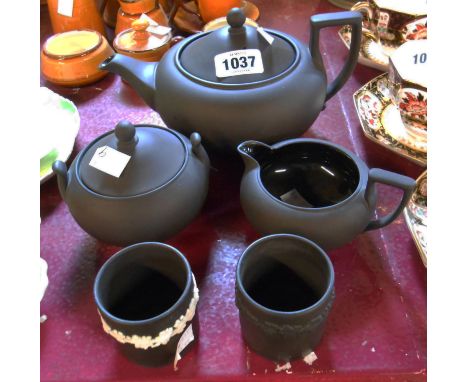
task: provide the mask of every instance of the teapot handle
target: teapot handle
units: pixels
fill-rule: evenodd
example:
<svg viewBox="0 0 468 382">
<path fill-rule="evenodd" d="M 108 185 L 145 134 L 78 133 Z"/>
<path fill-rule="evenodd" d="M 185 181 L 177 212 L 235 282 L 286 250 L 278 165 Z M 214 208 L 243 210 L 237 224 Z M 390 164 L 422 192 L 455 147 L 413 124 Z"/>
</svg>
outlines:
<svg viewBox="0 0 468 382">
<path fill-rule="evenodd" d="M 360 50 L 362 30 L 362 13 L 354 11 L 348 11 L 344 12 L 337 12 L 313 15 L 310 19 L 311 30 L 310 41 L 310 52 L 312 56 L 312 60 L 316 67 L 320 69 L 325 73 L 322 58 L 319 47 L 320 30 L 325 27 L 350 25 L 352 28 L 352 37 L 348 56 L 344 66 L 336 78 L 327 86 L 326 101 L 336 94 L 336 93 L 346 82 L 356 66 L 358 59 Z"/>
<path fill-rule="evenodd" d="M 410 199 L 416 186 L 416 181 L 409 177 L 381 169 L 376 168 L 369 170 L 369 175 L 368 182 L 365 194 L 366 199 L 370 205 L 375 205 L 374 201 L 369 199 L 374 197 L 375 184 L 380 183 L 392 186 L 403 190 L 403 196 L 398 206 L 394 211 L 383 217 L 370 221 L 365 230 L 366 231 L 372 230 L 384 227 L 394 221 L 403 210 Z"/>
</svg>

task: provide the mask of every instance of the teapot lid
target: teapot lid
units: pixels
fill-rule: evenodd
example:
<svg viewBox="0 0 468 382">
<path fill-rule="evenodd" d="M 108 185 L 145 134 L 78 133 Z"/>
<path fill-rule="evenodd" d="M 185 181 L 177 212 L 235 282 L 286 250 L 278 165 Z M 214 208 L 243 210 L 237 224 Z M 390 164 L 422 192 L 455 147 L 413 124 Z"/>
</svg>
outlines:
<svg viewBox="0 0 468 382">
<path fill-rule="evenodd" d="M 125 120 L 118 123 L 114 130 L 107 133 L 93 141 L 85 150 L 78 165 L 79 176 L 84 184 L 93 191 L 101 195 L 112 197 L 128 197 L 146 193 L 164 185 L 177 175 L 185 163 L 187 150 L 184 142 L 179 135 L 166 128 L 152 125 L 133 125 Z M 109 149 L 109 155 L 115 153 L 112 149 L 131 157 L 118 178 L 89 164 L 100 149 L 101 151 L 106 145 Z M 117 152 L 118 159 L 110 165 L 119 165 L 120 156 Z"/>
<path fill-rule="evenodd" d="M 195 37 L 181 47 L 178 53 L 179 65 L 193 77 L 218 84 L 248 84 L 270 79 L 284 72 L 294 63 L 298 53 L 296 45 L 288 38 L 274 31 L 266 31 L 245 24 L 246 18 L 242 10 L 234 7 L 227 15 L 228 26 Z"/>
</svg>

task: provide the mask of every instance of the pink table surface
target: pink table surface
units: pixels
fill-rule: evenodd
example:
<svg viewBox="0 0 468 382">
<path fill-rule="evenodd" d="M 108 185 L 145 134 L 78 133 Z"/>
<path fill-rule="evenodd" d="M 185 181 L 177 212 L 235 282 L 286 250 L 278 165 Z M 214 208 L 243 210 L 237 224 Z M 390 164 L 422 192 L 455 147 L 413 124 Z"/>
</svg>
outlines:
<svg viewBox="0 0 468 382">
<path fill-rule="evenodd" d="M 102 243 L 89 236 L 76 224 L 59 195 L 55 178 L 41 186 L 41 256 L 48 262 L 50 283 L 41 305 L 41 313 L 49 317 L 41 327 L 41 381 L 123 381 L 176 380 L 205 381 L 218 380 L 241 381 L 245 380 L 382 381 L 426 381 L 426 273 L 402 215 L 388 228 L 363 234 L 344 247 L 329 252 L 336 274 L 336 298 L 322 342 L 315 350 L 318 360 L 310 367 L 300 360 L 292 362 L 291 374 L 274 371 L 276 364 L 251 352 L 242 341 L 237 310 L 234 301 L 234 273 L 238 258 L 247 245 L 259 237 L 243 215 L 239 200 L 239 186 L 243 165 L 237 156 L 211 155 L 212 165 L 209 194 L 201 215 L 183 231 L 167 242 L 183 252 L 189 260 L 199 283 L 201 294 L 199 305 L 200 334 L 195 346 L 183 356 L 176 373 L 171 366 L 160 368 L 145 368 L 129 362 L 118 351 L 115 340 L 103 333 L 93 300 L 92 289 L 95 276 L 101 265 L 120 248 Z M 380 167 L 416 178 L 424 169 L 368 140 L 363 134 L 353 104 L 352 93 L 380 73 L 376 70 L 359 65 L 343 89 L 332 99 L 305 136 L 331 140 L 357 153 L 371 167 Z M 133 122 L 160 121 L 159 116 L 143 103 L 136 93 L 112 74 L 97 83 L 80 89 L 65 89 L 42 83 L 73 101 L 79 107 L 81 126 L 72 157 L 98 135 L 112 129 L 119 120 L 126 118 Z M 260 22 L 262 26 L 281 30 L 307 42 L 309 37 L 309 16 L 316 13 L 339 10 L 325 1 L 255 0 L 261 11 Z M 343 65 L 347 52 L 338 37 L 336 29 L 327 29 L 322 32 L 321 47 L 329 78 L 333 78 Z M 383 185 L 379 190 L 379 215 L 387 212 L 399 201 L 399 192 Z M 51 34 L 47 7 L 41 6 L 41 41 Z"/>
</svg>

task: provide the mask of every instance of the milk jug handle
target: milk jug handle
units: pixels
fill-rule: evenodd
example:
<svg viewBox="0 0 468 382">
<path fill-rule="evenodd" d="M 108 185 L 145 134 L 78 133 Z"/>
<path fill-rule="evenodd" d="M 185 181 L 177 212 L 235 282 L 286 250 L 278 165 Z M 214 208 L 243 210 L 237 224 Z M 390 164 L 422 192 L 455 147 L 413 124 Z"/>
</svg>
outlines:
<svg viewBox="0 0 468 382">
<path fill-rule="evenodd" d="M 381 169 L 376 168 L 370 170 L 366 192 L 365 194 L 366 200 L 368 200 L 370 205 L 374 205 L 374 203 L 370 203 L 369 199 L 375 194 L 375 187 L 376 183 L 381 183 L 401 189 L 403 192 L 402 198 L 399 204 L 395 210 L 385 216 L 378 218 L 375 220 L 370 221 L 365 230 L 367 231 L 381 228 L 389 224 L 395 220 L 405 207 L 410 199 L 415 188 L 416 184 L 415 180 L 406 176 Z"/>
</svg>

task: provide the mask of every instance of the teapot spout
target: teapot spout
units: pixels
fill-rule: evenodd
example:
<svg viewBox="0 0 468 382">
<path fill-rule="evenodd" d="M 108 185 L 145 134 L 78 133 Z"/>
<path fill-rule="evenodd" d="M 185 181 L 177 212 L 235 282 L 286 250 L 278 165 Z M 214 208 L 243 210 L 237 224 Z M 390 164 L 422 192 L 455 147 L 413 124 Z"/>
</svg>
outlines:
<svg viewBox="0 0 468 382">
<path fill-rule="evenodd" d="M 242 158 L 244 162 L 245 168 L 246 171 L 258 167 L 263 160 L 273 149 L 269 146 L 261 142 L 250 140 L 251 141 L 246 141 L 240 144 L 237 149 Z"/>
<path fill-rule="evenodd" d="M 103 61 L 99 66 L 100 69 L 117 74 L 123 79 L 128 82 L 131 86 L 143 99 L 147 105 L 154 109 L 155 108 L 156 78 L 156 74 L 158 62 L 145 62 L 120 54 L 115 54 Z"/>
</svg>

